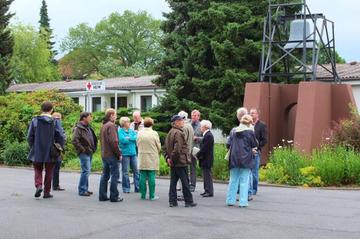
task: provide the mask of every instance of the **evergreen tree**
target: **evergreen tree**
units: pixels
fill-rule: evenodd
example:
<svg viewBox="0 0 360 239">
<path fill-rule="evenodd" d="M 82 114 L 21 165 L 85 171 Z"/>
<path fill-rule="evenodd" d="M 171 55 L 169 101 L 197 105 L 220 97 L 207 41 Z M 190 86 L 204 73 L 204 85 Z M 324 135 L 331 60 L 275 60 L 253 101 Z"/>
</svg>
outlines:
<svg viewBox="0 0 360 239">
<path fill-rule="evenodd" d="M 39 22 L 40 26 L 40 32 L 46 40 L 48 44 L 48 47 L 52 54 L 51 55 L 51 61 L 55 62 L 54 57 L 57 55 L 57 51 L 53 49 L 54 47 L 55 42 L 52 41 L 53 37 L 53 32 L 51 28 L 50 27 L 50 20 L 48 14 L 47 4 L 45 0 L 42 0 L 42 5 L 40 11 L 40 18 Z"/>
<path fill-rule="evenodd" d="M 14 0 L 0 0 L 0 93 L 4 93 L 10 84 L 12 80 L 10 72 L 10 59 L 13 51 L 13 47 L 14 43 L 13 39 L 8 28 L 9 21 L 13 14 L 9 13 L 9 9 L 10 5 Z"/>
<path fill-rule="evenodd" d="M 161 63 L 158 68 L 160 77 L 154 82 L 167 89 L 167 94 L 160 107 L 161 111 L 177 112 L 181 110 L 189 111 L 195 108 L 200 109 L 203 118 L 208 118 L 226 133 L 237 123 L 235 113 L 237 108 L 242 105 L 245 83 L 254 81 L 258 79 L 263 23 L 268 5 L 268 0 L 225 0 L 221 1 L 201 0 L 167 0 L 172 11 L 163 15 L 166 19 L 161 27 L 165 34 L 162 44 L 165 49 L 165 53 Z"/>
</svg>

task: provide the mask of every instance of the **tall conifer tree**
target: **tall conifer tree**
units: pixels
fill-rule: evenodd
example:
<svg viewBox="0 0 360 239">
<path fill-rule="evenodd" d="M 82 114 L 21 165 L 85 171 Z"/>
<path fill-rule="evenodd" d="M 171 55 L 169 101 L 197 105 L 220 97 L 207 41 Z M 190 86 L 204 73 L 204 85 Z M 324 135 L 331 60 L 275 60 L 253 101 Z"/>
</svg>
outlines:
<svg viewBox="0 0 360 239">
<path fill-rule="evenodd" d="M 13 0 L 0 0 L 0 93 L 4 93 L 10 84 L 12 80 L 10 70 L 10 64 L 9 66 L 11 56 L 13 51 L 14 41 L 8 28 L 9 23 L 10 19 L 14 14 L 9 13 L 9 8 Z"/>
</svg>

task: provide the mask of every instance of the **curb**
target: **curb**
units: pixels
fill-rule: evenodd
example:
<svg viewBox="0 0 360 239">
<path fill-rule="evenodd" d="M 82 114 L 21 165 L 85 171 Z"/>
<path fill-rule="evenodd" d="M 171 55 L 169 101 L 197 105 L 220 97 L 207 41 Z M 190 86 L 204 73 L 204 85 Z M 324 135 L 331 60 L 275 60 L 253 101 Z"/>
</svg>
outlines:
<svg viewBox="0 0 360 239">
<path fill-rule="evenodd" d="M 260 181 L 259 186 L 265 187 L 282 188 L 296 189 L 323 190 L 332 190 L 353 191 L 360 191 L 360 187 L 359 186 L 353 187 L 311 187 L 295 186 L 287 185 L 273 184 L 265 182 L 261 182 Z M 14 166 L 0 165 L 0 168 L 17 169 L 33 170 L 33 168 L 32 167 L 20 166 Z M 79 173 L 79 170 L 65 169 L 60 170 L 63 172 L 70 173 Z M 228 182 L 227 181 L 217 180 L 213 180 L 214 183 L 221 184 L 228 184 Z M 170 177 L 168 176 L 158 176 L 155 178 L 162 179 L 170 179 Z M 98 171 L 95 171 L 90 173 L 99 175 L 102 173 Z M 197 181 L 202 182 L 203 182 L 202 178 L 197 178 Z"/>
</svg>

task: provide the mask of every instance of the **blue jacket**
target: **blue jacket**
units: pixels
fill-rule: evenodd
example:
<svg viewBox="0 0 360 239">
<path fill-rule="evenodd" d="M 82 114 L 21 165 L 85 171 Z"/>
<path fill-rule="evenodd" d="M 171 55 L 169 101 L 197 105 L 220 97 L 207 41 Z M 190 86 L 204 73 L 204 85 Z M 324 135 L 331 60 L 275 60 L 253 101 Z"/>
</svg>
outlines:
<svg viewBox="0 0 360 239">
<path fill-rule="evenodd" d="M 33 118 L 28 131 L 28 137 L 27 137 L 30 148 L 29 156 L 28 157 L 30 161 L 37 162 L 52 162 L 50 155 L 50 151 L 53 144 L 55 142 L 59 143 L 62 146 L 64 146 L 65 140 L 64 133 L 63 135 L 63 130 L 60 126 L 59 122 L 55 122 L 50 116 L 44 115 Z"/>
<path fill-rule="evenodd" d="M 227 143 L 227 147 L 230 148 L 229 167 L 230 169 L 235 168 L 247 168 L 252 169 L 255 165 L 255 159 L 253 154 L 252 149 L 257 147 L 257 143 L 254 131 L 250 128 L 249 128 L 244 125 L 240 125 L 239 127 L 234 128 L 231 132 Z"/>
<path fill-rule="evenodd" d="M 118 130 L 119 142 L 119 146 L 122 152 L 122 155 L 125 156 L 135 156 L 136 154 L 136 147 L 137 133 L 133 130 L 129 128 L 127 132 L 124 128 L 119 128 Z"/>
</svg>

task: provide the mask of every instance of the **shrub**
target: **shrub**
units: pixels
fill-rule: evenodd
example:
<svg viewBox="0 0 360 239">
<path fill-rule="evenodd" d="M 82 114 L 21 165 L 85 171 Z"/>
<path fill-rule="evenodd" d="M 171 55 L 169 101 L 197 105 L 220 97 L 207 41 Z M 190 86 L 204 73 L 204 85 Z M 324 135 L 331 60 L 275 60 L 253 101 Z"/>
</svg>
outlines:
<svg viewBox="0 0 360 239">
<path fill-rule="evenodd" d="M 344 161 L 346 157 L 347 152 L 345 148 L 341 147 L 332 148 L 330 147 L 324 147 L 314 151 L 312 155 L 312 163 L 316 169 L 317 172 L 326 186 L 333 185 L 338 185 L 338 186 L 342 184 L 345 177 L 345 163 Z"/>
<path fill-rule="evenodd" d="M 300 167 L 300 171 L 302 178 L 301 184 L 304 186 L 323 186 L 323 183 L 320 176 L 317 176 L 316 168 L 312 166 L 307 166 L 309 167 L 301 168 Z"/>
<path fill-rule="evenodd" d="M 288 183 L 289 177 L 289 176 L 285 174 L 285 171 L 283 167 L 279 165 L 276 165 L 276 166 L 271 163 L 268 163 L 265 168 L 265 174 L 266 180 L 270 183 L 280 184 L 284 184 Z"/>
<path fill-rule="evenodd" d="M 23 165 L 29 165 L 30 161 L 28 160 L 28 156 L 29 150 L 27 142 L 17 143 L 18 142 L 14 143 L 7 143 L 1 155 L 2 161 L 3 161 L 5 165 L 13 166 L 18 165 L 22 166 Z"/>
<path fill-rule="evenodd" d="M 226 181 L 229 179 L 229 175 L 228 162 L 229 161 L 225 160 L 225 156 L 227 151 L 226 146 L 223 144 L 215 144 L 214 152 L 215 150 L 214 156 L 213 173 L 213 177 L 219 180 L 223 180 Z"/>
<path fill-rule="evenodd" d="M 342 146 L 356 150 L 358 152 L 360 152 L 360 116 L 357 111 L 356 108 L 352 108 L 351 117 L 348 119 L 342 120 L 339 124 L 335 124 L 333 136 L 331 142 L 333 145 L 338 146 Z"/>
<path fill-rule="evenodd" d="M 283 181 L 283 176 L 286 175 L 287 177 L 287 183 L 291 185 L 298 185 L 302 178 L 301 174 L 299 169 L 307 166 L 308 162 L 305 155 L 302 154 L 295 150 L 291 147 L 281 147 L 274 149 L 270 157 L 270 162 L 274 165 L 275 175 L 278 174 L 281 179 L 279 178 L 280 181 Z"/>
</svg>

